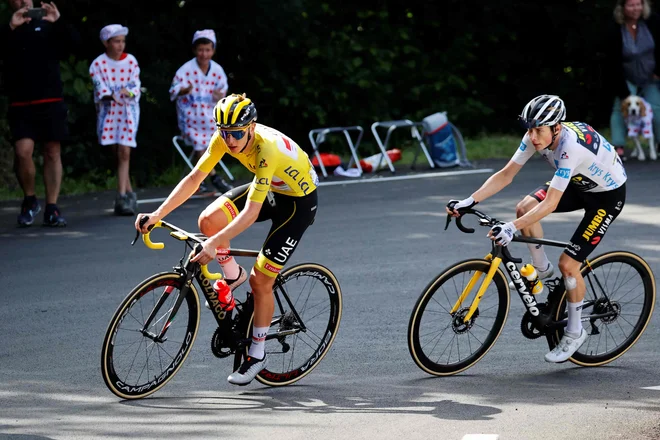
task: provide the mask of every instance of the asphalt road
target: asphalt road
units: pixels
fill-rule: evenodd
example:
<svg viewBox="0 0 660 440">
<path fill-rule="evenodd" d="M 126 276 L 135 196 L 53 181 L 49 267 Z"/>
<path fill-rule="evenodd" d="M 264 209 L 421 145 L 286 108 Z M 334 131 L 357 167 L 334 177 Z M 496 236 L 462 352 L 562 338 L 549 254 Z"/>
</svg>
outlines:
<svg viewBox="0 0 660 440">
<path fill-rule="evenodd" d="M 151 397 L 138 401 L 120 401 L 106 389 L 100 374 L 100 349 L 106 326 L 119 302 L 134 285 L 156 271 L 167 270 L 180 259 L 182 246 L 170 239 L 163 251 L 151 251 L 142 245 L 129 246 L 134 234 L 131 219 L 111 216 L 112 194 L 65 198 L 60 203 L 70 225 L 66 229 L 16 228 L 14 203 L 0 203 L 0 271 L 2 305 L 0 309 L 0 440 L 11 439 L 165 438 L 372 439 L 460 439 L 469 434 L 491 434 L 503 439 L 660 439 L 660 319 L 657 311 L 641 340 L 627 354 L 608 366 L 589 369 L 570 364 L 552 365 L 542 360 L 547 348 L 543 339 L 529 341 L 519 333 L 523 304 L 514 296 L 507 324 L 495 347 L 474 367 L 457 376 L 435 379 L 417 368 L 407 351 L 406 334 L 411 309 L 428 280 L 458 259 L 483 256 L 489 248 L 484 229 L 473 235 L 460 234 L 455 227 L 445 232 L 443 207 L 448 199 L 467 196 L 483 182 L 488 174 L 468 175 L 321 187 L 318 220 L 308 231 L 291 261 L 314 261 L 330 267 L 339 279 L 344 297 L 343 315 L 337 339 L 320 366 L 298 384 L 273 390 L 256 383 L 238 389 L 225 382 L 232 362 L 214 358 L 209 349 L 214 320 L 203 312 L 199 336 L 183 368 L 171 382 Z M 630 163 L 627 205 L 596 252 L 624 248 L 645 257 L 657 275 L 660 271 L 658 219 L 660 214 L 660 164 Z M 506 220 L 513 218 L 515 202 L 553 174 L 543 163 L 531 161 L 508 189 L 479 206 L 491 215 Z M 567 240 L 578 222 L 578 214 L 550 216 L 544 223 L 547 238 Z M 181 227 L 195 229 L 197 216 L 211 199 L 191 200 L 167 219 Z M 234 247 L 259 248 L 269 225 L 259 224 L 233 242 Z M 166 195 L 165 191 L 141 192 L 140 198 Z M 518 245 L 513 254 L 527 257 L 526 247 Z M 560 251 L 552 249 L 548 254 L 556 261 Z M 157 205 L 142 204 L 145 212 Z M 483 164 L 497 168 L 502 162 Z"/>
</svg>

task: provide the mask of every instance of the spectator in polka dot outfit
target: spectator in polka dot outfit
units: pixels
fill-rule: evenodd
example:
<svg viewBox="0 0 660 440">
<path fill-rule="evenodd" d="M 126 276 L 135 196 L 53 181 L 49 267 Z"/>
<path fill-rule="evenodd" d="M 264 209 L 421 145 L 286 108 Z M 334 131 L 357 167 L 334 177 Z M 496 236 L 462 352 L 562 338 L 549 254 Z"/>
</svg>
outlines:
<svg viewBox="0 0 660 440">
<path fill-rule="evenodd" d="M 139 101 L 141 93 L 139 76 L 140 70 L 137 61 L 133 55 L 124 52 L 128 28 L 117 24 L 104 26 L 100 33 L 100 38 L 106 48 L 106 52 L 95 59 L 90 66 L 89 70 L 94 86 L 94 100 L 97 112 L 97 130 L 98 140 L 101 145 L 113 145 L 117 156 L 117 173 L 118 193 L 115 200 L 114 210 L 116 215 L 135 215 L 137 211 L 137 198 L 130 181 L 129 170 L 131 150 L 136 147 L 136 138 L 140 114 Z"/>
<path fill-rule="evenodd" d="M 213 118 L 213 109 L 218 100 L 226 96 L 228 88 L 227 79 L 224 69 L 212 59 L 216 46 L 216 35 L 212 29 L 195 31 L 192 42 L 192 47 L 195 57 L 184 64 L 177 71 L 169 91 L 171 101 L 176 100 L 178 126 L 186 143 L 193 146 L 197 161 L 205 151 L 216 128 Z M 210 176 L 213 184 L 219 192 L 223 193 L 232 188 L 212 169 Z M 207 192 L 206 186 L 203 182 L 200 186 L 200 192 Z"/>
</svg>

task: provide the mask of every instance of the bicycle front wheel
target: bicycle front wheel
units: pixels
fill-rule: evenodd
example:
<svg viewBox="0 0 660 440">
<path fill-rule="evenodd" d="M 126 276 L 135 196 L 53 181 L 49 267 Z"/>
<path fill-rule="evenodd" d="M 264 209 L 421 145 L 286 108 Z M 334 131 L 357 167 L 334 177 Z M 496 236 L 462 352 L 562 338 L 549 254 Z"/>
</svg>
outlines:
<svg viewBox="0 0 660 440">
<path fill-rule="evenodd" d="M 139 285 L 125 298 L 116 311 L 107 328 L 102 349 L 102 373 L 104 381 L 112 393 L 123 399 L 135 399 L 147 396 L 162 388 L 179 370 L 186 358 L 196 338 L 199 324 L 199 301 L 195 286 L 191 284 L 187 294 L 175 314 L 170 314 L 181 293 L 185 279 L 180 273 L 161 273 L 148 278 Z M 167 329 L 162 339 L 157 337 L 162 333 L 163 328 Z M 150 316 L 153 316 L 148 327 L 144 326 Z"/>
<path fill-rule="evenodd" d="M 583 366 L 598 366 L 606 364 L 620 357 L 634 345 L 646 328 L 651 318 L 655 302 L 655 283 L 653 274 L 647 263 L 638 255 L 623 251 L 615 251 L 598 256 L 590 263 L 593 273 L 586 264 L 582 269 L 587 289 L 584 300 L 582 312 L 583 325 L 589 335 L 583 345 L 569 360 L 574 363 Z M 567 319 L 566 304 L 566 292 L 564 290 L 554 317 L 558 321 Z M 557 330 L 557 342 L 563 336 L 564 328 Z M 587 319 L 591 315 L 604 315 L 608 317 Z"/>
<path fill-rule="evenodd" d="M 499 336 L 507 318 L 509 306 L 509 291 L 505 276 L 502 271 L 498 269 L 481 300 L 477 309 L 468 322 L 464 320 L 471 304 L 490 267 L 490 262 L 483 260 L 468 260 L 459 263 L 442 273 L 428 285 L 415 304 L 408 327 L 408 345 L 411 356 L 417 365 L 427 373 L 438 376 L 447 376 L 461 372 L 475 364 L 487 353 Z M 473 287 L 456 312 L 450 313 L 465 288 L 473 280 Z"/>
<path fill-rule="evenodd" d="M 271 386 L 282 386 L 291 384 L 303 378 L 315 368 L 327 353 L 337 334 L 342 313 L 342 295 L 338 281 L 330 270 L 318 264 L 306 263 L 291 267 L 281 273 L 282 287 L 291 302 L 293 310 L 281 293 L 280 301 L 276 302 L 275 311 L 269 333 L 271 339 L 267 339 L 265 350 L 268 360 L 267 368 L 262 371 L 255 377 L 260 383 Z M 252 318 L 248 327 L 247 338 L 252 336 Z M 293 308 L 300 319 L 295 316 Z"/>
</svg>

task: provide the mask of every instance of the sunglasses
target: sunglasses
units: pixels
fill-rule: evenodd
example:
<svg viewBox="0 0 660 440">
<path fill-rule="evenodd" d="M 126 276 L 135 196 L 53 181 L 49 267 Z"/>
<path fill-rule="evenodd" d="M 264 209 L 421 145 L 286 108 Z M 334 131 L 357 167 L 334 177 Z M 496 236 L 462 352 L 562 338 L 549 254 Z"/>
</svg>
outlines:
<svg viewBox="0 0 660 440">
<path fill-rule="evenodd" d="M 247 128 L 243 130 L 219 130 L 222 137 L 222 138 L 226 140 L 228 136 L 232 137 L 236 140 L 241 140 L 246 134 L 248 130 Z"/>
</svg>

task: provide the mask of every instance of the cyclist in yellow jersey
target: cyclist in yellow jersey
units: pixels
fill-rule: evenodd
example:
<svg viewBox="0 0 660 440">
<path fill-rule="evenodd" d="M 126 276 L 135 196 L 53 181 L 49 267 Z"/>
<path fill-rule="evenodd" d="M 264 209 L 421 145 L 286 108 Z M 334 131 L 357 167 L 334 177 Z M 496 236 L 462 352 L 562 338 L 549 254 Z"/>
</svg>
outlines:
<svg viewBox="0 0 660 440">
<path fill-rule="evenodd" d="M 219 100 L 214 109 L 214 119 L 218 128 L 211 139 L 209 147 L 196 166 L 177 186 L 157 210 L 149 214 L 138 214 L 134 227 L 144 232 L 187 200 L 196 190 L 224 154 L 230 154 L 256 175 L 252 182 L 230 190 L 217 199 L 202 212 L 198 219 L 199 230 L 208 237 L 201 252 L 191 259 L 205 265 L 216 258 L 221 266 L 228 284 L 233 290 L 247 280 L 247 272 L 233 260 L 217 250 L 230 248 L 230 240 L 240 234 L 256 221 L 272 220 L 272 226 L 249 278 L 254 301 L 254 320 L 252 342 L 246 359 L 238 369 L 228 377 L 229 383 L 246 386 L 266 365 L 267 360 L 264 350 L 265 340 L 274 310 L 273 287 L 277 275 L 293 253 L 307 227 L 313 223 L 316 214 L 318 177 L 306 153 L 292 140 L 275 129 L 256 123 L 257 113 L 254 103 L 243 95 L 234 94 Z M 140 227 L 140 220 L 146 215 L 149 219 Z"/>
</svg>

